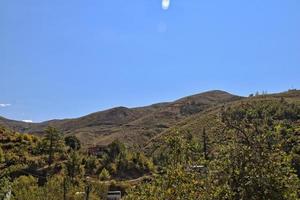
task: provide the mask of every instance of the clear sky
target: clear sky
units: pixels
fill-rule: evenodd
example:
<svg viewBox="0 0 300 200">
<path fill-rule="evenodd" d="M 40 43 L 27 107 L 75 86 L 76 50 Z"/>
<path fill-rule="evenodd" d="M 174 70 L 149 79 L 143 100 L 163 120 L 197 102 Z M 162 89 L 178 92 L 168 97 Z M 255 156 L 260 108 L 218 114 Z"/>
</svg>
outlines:
<svg viewBox="0 0 300 200">
<path fill-rule="evenodd" d="M 0 115 L 11 119 L 41 121 L 56 118 L 65 118 L 76 117 L 116 106 L 132 107 L 151 104 L 157 102 L 174 100 L 181 97 L 213 89 L 218 89 L 241 95 L 247 95 L 256 91 L 278 92 L 293 88 L 300 88 L 300 0 L 171 0 L 167 10 L 167 0 L 162 8 L 162 0 L 5 0 L 0 0 Z"/>
</svg>

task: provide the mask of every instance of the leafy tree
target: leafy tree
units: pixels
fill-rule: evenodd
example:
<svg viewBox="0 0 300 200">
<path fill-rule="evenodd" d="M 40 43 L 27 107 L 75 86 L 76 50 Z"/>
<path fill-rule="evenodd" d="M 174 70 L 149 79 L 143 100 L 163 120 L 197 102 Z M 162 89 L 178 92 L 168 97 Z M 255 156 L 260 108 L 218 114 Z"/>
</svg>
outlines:
<svg viewBox="0 0 300 200">
<path fill-rule="evenodd" d="M 81 144 L 79 139 L 75 136 L 68 136 L 63 140 L 65 140 L 65 144 L 71 148 L 71 149 L 75 150 L 79 150 L 81 148 Z"/>
</svg>

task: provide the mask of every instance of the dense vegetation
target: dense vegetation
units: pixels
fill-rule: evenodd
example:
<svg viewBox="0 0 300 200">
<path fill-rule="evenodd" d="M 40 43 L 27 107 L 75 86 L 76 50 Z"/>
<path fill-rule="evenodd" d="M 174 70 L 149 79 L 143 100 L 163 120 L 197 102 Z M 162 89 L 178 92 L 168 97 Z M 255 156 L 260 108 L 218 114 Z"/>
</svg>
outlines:
<svg viewBox="0 0 300 200">
<path fill-rule="evenodd" d="M 124 144 L 116 141 L 98 151 L 96 155 L 89 154 L 88 151 L 80 149 L 80 142 L 75 136 L 68 136 L 63 138 L 59 131 L 49 126 L 46 130 L 46 135 L 41 138 L 31 135 L 12 132 L 5 128 L 1 127 L 0 132 L 0 199 L 4 199 L 11 192 L 12 199 L 24 200 L 41 199 L 82 199 L 83 197 L 93 199 L 105 198 L 108 188 L 124 190 L 129 187 L 129 183 L 124 180 L 128 179 L 137 178 L 144 175 L 150 174 L 154 169 L 151 159 L 146 158 L 143 153 L 130 150 L 126 148 Z"/>
<path fill-rule="evenodd" d="M 10 195 L 11 199 L 23 200 L 40 199 L 106 199 L 107 190 L 121 190 L 124 195 L 124 199 L 142 200 L 175 199 L 224 200 L 254 200 L 261 199 L 272 200 L 276 199 L 285 200 L 300 199 L 300 103 L 286 98 L 268 98 L 263 96 L 217 106 L 209 112 L 194 115 L 187 121 L 166 132 L 154 141 L 155 145 L 142 149 L 138 145 L 129 147 L 117 140 L 107 145 L 85 149 L 76 136 L 69 134 L 64 136 L 60 131 L 52 127 L 46 128 L 44 137 L 39 137 L 28 134 L 22 134 L 0 127 L 0 200 Z"/>
<path fill-rule="evenodd" d="M 160 156 L 165 164 L 160 175 L 156 176 L 154 180 L 131 189 L 126 199 L 210 199 L 214 200 L 219 199 L 268 199 L 272 200 L 277 199 L 299 199 L 300 191 L 299 173 L 300 155 L 300 128 L 299 124 L 300 114 L 300 106 L 283 100 L 277 101 L 256 101 L 243 103 L 233 106 L 221 109 L 219 120 L 223 124 L 223 128 L 219 133 L 215 134 L 213 141 L 208 141 L 205 130 L 201 133 L 203 139 L 198 141 L 192 138 L 188 134 L 167 136 L 164 150 L 168 149 L 168 157 Z"/>
</svg>

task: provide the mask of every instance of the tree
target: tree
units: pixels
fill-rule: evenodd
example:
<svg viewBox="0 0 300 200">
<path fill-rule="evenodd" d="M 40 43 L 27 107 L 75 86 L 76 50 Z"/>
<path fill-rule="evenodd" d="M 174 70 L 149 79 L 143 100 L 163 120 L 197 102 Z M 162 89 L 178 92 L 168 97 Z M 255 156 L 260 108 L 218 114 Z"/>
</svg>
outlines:
<svg viewBox="0 0 300 200">
<path fill-rule="evenodd" d="M 43 187 L 43 195 L 44 199 L 51 200 L 64 200 L 66 199 L 64 195 L 65 193 L 66 195 L 66 191 L 63 190 L 66 188 L 66 185 L 64 181 L 65 180 L 63 176 L 59 175 L 55 175 L 53 176 L 48 178 L 46 183 Z"/>
<path fill-rule="evenodd" d="M 42 189 L 38 187 L 37 180 L 37 179 L 31 176 L 20 176 L 20 177 L 16 179 L 13 183 L 12 190 L 13 195 L 13 199 L 22 200 L 30 200 L 34 199 L 37 200 L 42 199 L 43 193 Z"/>
<path fill-rule="evenodd" d="M 124 144 L 117 140 L 116 140 L 113 142 L 108 146 L 109 150 L 109 157 L 111 161 L 117 158 L 117 156 L 121 155 L 119 154 L 124 154 L 126 150 L 126 148 Z"/>
<path fill-rule="evenodd" d="M 63 140 L 65 140 L 65 144 L 71 148 L 73 150 L 79 150 L 81 148 L 81 144 L 79 139 L 75 136 L 68 136 Z"/>
<path fill-rule="evenodd" d="M 289 200 L 298 199 L 299 181 L 291 165 L 291 156 L 283 150 L 282 135 L 274 128 L 282 122 L 274 119 L 275 114 L 280 108 L 279 104 L 265 103 L 256 103 L 252 104 L 243 104 L 238 107 L 229 108 L 222 112 L 222 120 L 226 128 L 222 137 L 228 136 L 225 142 L 218 145 L 215 151 L 215 159 L 209 163 L 209 173 L 205 182 L 206 188 L 206 197 L 209 199 L 231 199 L 235 200 L 244 199 L 287 199 Z M 280 113 L 278 119 L 282 118 Z"/>
<path fill-rule="evenodd" d="M 195 162 L 198 161 L 198 156 L 194 157 L 196 156 L 189 150 L 195 150 L 202 154 L 201 149 L 197 148 L 201 145 L 196 145 L 194 141 L 192 145 L 188 144 L 192 141 L 187 140 L 182 136 L 178 133 L 167 137 L 164 142 L 164 145 L 166 145 L 166 154 L 168 155 L 168 159 L 164 169 L 163 170 L 160 175 L 155 175 L 153 180 L 150 180 L 133 188 L 128 191 L 128 195 L 124 199 L 148 200 L 165 199 L 202 199 L 203 187 L 203 182 L 200 177 L 199 173 L 195 172 L 189 168 L 190 161 L 195 161 L 191 158 L 196 158 Z"/>
<path fill-rule="evenodd" d="M 125 199 L 149 200 L 164 199 L 191 199 L 214 200 L 255 200 L 259 199 L 270 200 L 276 199 L 287 200 L 299 200 L 300 182 L 292 166 L 298 164 L 299 142 L 299 128 L 293 128 L 293 122 L 299 122 L 300 110 L 298 106 L 267 101 L 265 102 L 256 102 L 249 104 L 242 104 L 222 110 L 220 121 L 223 123 L 221 138 L 213 138 L 210 149 L 212 149 L 210 159 L 202 162 L 207 166 L 203 172 L 199 171 L 195 171 L 187 166 L 195 161 L 191 159 L 189 147 L 182 136 L 173 135 L 167 138 L 164 145 L 169 148 L 164 149 L 163 153 L 168 155 L 169 161 L 165 168 L 159 175 L 155 175 L 153 180 L 148 183 L 144 183 L 128 191 L 128 195 Z"/>
<path fill-rule="evenodd" d="M 43 141 L 43 145 L 45 150 L 48 154 L 48 165 L 50 166 L 53 162 L 54 157 L 55 153 L 60 152 L 62 151 L 63 147 L 63 142 L 62 137 L 58 130 L 52 127 L 48 127 L 45 131 L 46 131 L 46 135 Z"/>
<path fill-rule="evenodd" d="M 69 156 L 67 162 L 65 164 L 66 171 L 67 175 L 71 180 L 74 184 L 76 182 L 76 178 L 80 178 L 80 177 L 84 172 L 84 170 L 82 166 L 81 167 L 82 159 L 78 152 L 74 151 L 72 151 Z"/>
<path fill-rule="evenodd" d="M 110 179 L 110 176 L 109 171 L 104 168 L 103 168 L 100 174 L 99 175 L 99 179 L 102 181 L 106 181 Z"/>
<path fill-rule="evenodd" d="M 96 157 L 94 156 L 89 156 L 85 161 L 85 166 L 84 164 L 85 172 L 90 175 L 91 175 L 95 174 L 98 167 L 99 163 Z"/>
</svg>

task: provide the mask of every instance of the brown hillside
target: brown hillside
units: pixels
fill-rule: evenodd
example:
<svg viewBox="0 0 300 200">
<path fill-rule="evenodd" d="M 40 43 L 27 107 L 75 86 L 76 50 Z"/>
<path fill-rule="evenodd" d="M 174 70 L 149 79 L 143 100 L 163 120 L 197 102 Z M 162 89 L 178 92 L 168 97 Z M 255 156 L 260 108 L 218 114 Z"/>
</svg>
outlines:
<svg viewBox="0 0 300 200">
<path fill-rule="evenodd" d="M 57 128 L 65 134 L 72 134 L 78 136 L 82 142 L 86 145 L 107 144 L 116 139 L 118 139 L 130 145 L 138 145 L 142 146 L 148 142 L 151 138 L 155 137 L 181 121 L 189 117 L 202 112 L 212 107 L 229 102 L 235 101 L 243 98 L 226 92 L 215 90 L 186 97 L 173 102 L 156 104 L 144 107 L 132 108 L 119 107 L 99 112 L 93 113 L 89 115 L 74 119 L 55 120 L 39 123 L 27 123 L 0 118 L 0 124 L 8 127 L 16 131 L 23 132 L 28 132 L 36 134 L 43 134 L 44 129 L 48 126 L 52 126 Z"/>
</svg>

